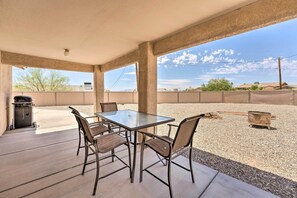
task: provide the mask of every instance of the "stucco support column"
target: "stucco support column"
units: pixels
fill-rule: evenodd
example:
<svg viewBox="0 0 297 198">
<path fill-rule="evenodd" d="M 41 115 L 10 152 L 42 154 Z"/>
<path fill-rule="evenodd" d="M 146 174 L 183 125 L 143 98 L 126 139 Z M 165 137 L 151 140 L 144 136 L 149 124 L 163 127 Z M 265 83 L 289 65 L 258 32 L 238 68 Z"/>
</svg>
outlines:
<svg viewBox="0 0 297 198">
<path fill-rule="evenodd" d="M 153 46 L 151 42 L 146 42 L 139 45 L 139 62 L 138 70 L 139 68 L 138 75 L 139 73 L 138 95 L 138 110 L 141 112 L 156 114 L 157 112 L 157 59 L 155 55 L 153 53 Z"/>
<path fill-rule="evenodd" d="M 94 100 L 94 111 L 96 112 L 100 112 L 101 110 L 100 103 L 103 102 L 104 102 L 104 73 L 105 72 L 101 71 L 101 66 L 94 66 Z"/>
<path fill-rule="evenodd" d="M 5 132 L 12 123 L 12 104 L 11 106 L 12 100 L 12 66 L 3 64 L 2 63 L 0 60 L 0 114 L 0 136 Z M 1 61 L 1 52 L 0 50 L 0 59 Z"/>
</svg>

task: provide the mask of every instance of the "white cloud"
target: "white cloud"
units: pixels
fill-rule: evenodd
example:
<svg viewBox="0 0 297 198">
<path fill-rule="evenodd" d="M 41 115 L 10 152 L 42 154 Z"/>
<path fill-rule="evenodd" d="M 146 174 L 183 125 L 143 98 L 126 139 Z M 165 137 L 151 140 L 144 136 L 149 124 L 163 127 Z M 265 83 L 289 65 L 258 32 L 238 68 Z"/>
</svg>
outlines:
<svg viewBox="0 0 297 198">
<path fill-rule="evenodd" d="M 121 78 L 120 80 L 125 81 L 131 81 L 132 79 L 125 78 Z"/>
<path fill-rule="evenodd" d="M 196 78 L 193 79 L 201 80 L 205 82 L 207 82 L 211 79 L 215 78 L 215 76 L 213 75 L 206 74 L 204 75 L 200 75 Z"/>
<path fill-rule="evenodd" d="M 197 62 L 197 55 L 186 52 L 185 53 L 184 51 L 182 55 L 175 58 L 174 57 L 173 63 L 175 63 L 177 65 L 194 64 L 198 63 Z"/>
<path fill-rule="evenodd" d="M 237 59 L 233 58 L 226 57 L 222 56 L 206 55 L 202 57 L 201 56 L 200 60 L 202 63 L 211 64 L 217 64 L 222 63 L 233 64 L 237 62 Z"/>
<path fill-rule="evenodd" d="M 134 71 L 129 72 L 123 73 L 126 75 L 136 75 L 136 72 Z"/>
<path fill-rule="evenodd" d="M 222 67 L 215 68 L 211 74 L 235 74 L 243 72 L 251 72 L 261 70 L 266 70 L 266 71 L 279 69 L 278 68 L 278 66 L 277 59 L 272 57 L 268 57 L 259 62 L 249 62 L 242 60 L 237 64 L 235 65 L 226 65 Z M 282 62 L 282 70 L 287 73 L 290 74 L 297 74 L 297 60 L 294 60 L 282 59 L 281 64 Z"/>
<path fill-rule="evenodd" d="M 234 54 L 236 52 L 232 49 L 219 49 L 212 52 L 213 55 L 222 55 L 229 56 Z"/>
<path fill-rule="evenodd" d="M 158 83 L 160 87 L 178 88 L 185 88 L 189 86 L 190 86 L 190 85 L 192 81 L 191 81 L 187 79 L 158 79 Z"/>
<path fill-rule="evenodd" d="M 159 64 L 164 64 L 169 61 L 171 60 L 166 56 L 161 56 L 163 57 L 158 57 L 157 62 Z"/>
<path fill-rule="evenodd" d="M 217 64 L 222 63 L 233 64 L 238 61 L 236 58 L 230 58 L 231 55 L 232 57 L 235 53 L 236 52 L 232 49 L 220 49 L 212 51 L 208 53 L 206 52 L 208 51 L 204 51 L 204 53 L 205 55 L 200 58 L 200 61 L 205 64 Z"/>
</svg>

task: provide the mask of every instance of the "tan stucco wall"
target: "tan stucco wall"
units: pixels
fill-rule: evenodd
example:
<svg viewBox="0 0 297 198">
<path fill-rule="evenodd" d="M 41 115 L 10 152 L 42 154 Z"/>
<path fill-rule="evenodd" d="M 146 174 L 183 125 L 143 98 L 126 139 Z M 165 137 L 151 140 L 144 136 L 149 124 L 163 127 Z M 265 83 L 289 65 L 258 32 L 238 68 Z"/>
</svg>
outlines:
<svg viewBox="0 0 297 198">
<path fill-rule="evenodd" d="M 84 97 L 82 92 L 66 92 L 60 93 L 62 92 L 57 92 L 56 96 L 57 98 L 57 104 L 62 105 L 67 105 L 71 104 L 72 105 L 76 105 L 83 104 L 84 102 Z"/>
<path fill-rule="evenodd" d="M 179 95 L 179 102 L 182 103 L 199 103 L 200 101 L 200 93 L 198 92 L 193 93 L 185 92 L 180 92 Z"/>
<path fill-rule="evenodd" d="M 201 92 L 200 95 L 200 102 L 203 103 L 220 103 L 224 102 L 222 100 L 222 92 Z"/>
<path fill-rule="evenodd" d="M 125 104 L 125 103 L 128 104 L 134 103 L 133 102 L 134 99 L 133 92 L 111 92 L 107 93 L 109 94 L 109 101 L 111 102 L 115 102 Z"/>
<path fill-rule="evenodd" d="M 293 103 L 293 92 L 291 91 L 253 91 L 255 92 L 251 92 L 251 96 L 250 103 L 255 104 L 279 104 L 292 105 Z"/>
<path fill-rule="evenodd" d="M 224 103 L 249 103 L 249 92 L 247 91 L 236 91 L 232 92 L 224 92 Z"/>
<path fill-rule="evenodd" d="M 221 92 L 158 92 L 158 103 L 252 103 L 256 104 L 258 103 L 269 104 L 290 105 L 294 104 L 297 105 L 297 91 L 283 90 L 285 91 L 243 91 Z M 12 92 L 12 98 L 16 95 L 20 95 L 31 96 L 35 105 L 38 106 L 48 106 L 75 105 L 92 105 L 94 101 L 94 92 Z M 137 92 L 104 92 L 104 102 L 113 102 L 129 104 L 137 104 L 138 94 Z"/>
<path fill-rule="evenodd" d="M 159 92 L 157 95 L 157 99 L 158 103 L 178 103 L 178 92 Z"/>
<path fill-rule="evenodd" d="M 12 116 L 12 104 L 11 106 L 12 100 L 12 67 L 8 65 L 5 65 L 0 63 L 0 116 L 0 135 L 2 135 L 9 126 L 11 124 Z M 0 59 L 1 57 L 1 51 L 0 53 Z"/>
<path fill-rule="evenodd" d="M 93 80 L 94 82 L 94 93 L 93 97 L 94 105 L 94 112 L 100 112 L 101 110 L 100 102 L 101 103 L 107 101 L 105 100 L 104 85 L 104 73 L 101 69 L 101 66 L 97 65 L 98 66 L 94 66 Z"/>
<path fill-rule="evenodd" d="M 87 105 L 92 105 L 94 101 L 94 93 L 92 92 L 84 92 L 84 104 Z"/>
</svg>

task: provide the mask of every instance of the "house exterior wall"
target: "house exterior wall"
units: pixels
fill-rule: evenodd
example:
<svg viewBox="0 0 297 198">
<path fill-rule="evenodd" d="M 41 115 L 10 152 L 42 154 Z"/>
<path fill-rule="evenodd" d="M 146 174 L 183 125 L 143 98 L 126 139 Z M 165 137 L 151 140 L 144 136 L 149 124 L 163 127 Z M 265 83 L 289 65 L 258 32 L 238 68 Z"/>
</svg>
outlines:
<svg viewBox="0 0 297 198">
<path fill-rule="evenodd" d="M 6 130 L 12 122 L 12 104 L 11 106 L 12 100 L 12 67 L 9 65 L 5 65 L 0 62 L 0 111 L 0 135 L 2 135 Z M 1 51 L 0 53 L 0 59 L 1 57 Z"/>
</svg>

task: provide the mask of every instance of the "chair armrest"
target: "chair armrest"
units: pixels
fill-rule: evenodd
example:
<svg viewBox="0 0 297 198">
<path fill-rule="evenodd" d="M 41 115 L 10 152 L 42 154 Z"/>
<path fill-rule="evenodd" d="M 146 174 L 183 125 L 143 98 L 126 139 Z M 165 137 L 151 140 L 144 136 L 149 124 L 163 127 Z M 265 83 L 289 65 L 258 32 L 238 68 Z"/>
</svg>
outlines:
<svg viewBox="0 0 297 198">
<path fill-rule="evenodd" d="M 109 136 L 114 134 L 118 134 L 121 132 L 118 131 L 116 132 L 110 132 L 106 134 L 101 135 L 97 135 L 93 137 L 93 140 L 95 140 L 103 136 Z M 105 132 L 101 132 L 104 133 L 109 131 L 103 131 Z"/>
<path fill-rule="evenodd" d="M 170 127 L 178 127 L 178 125 L 174 124 L 166 124 Z"/>
<path fill-rule="evenodd" d="M 169 144 L 170 146 L 172 143 L 172 142 L 162 137 L 151 133 L 141 131 L 137 131 L 140 133 L 146 136 L 148 136 L 154 138 L 160 139 L 160 140 L 165 142 Z"/>
<path fill-rule="evenodd" d="M 88 124 L 91 126 L 94 125 L 103 125 L 105 123 L 99 122 L 92 122 Z"/>
<path fill-rule="evenodd" d="M 86 118 L 84 119 L 94 118 L 98 118 L 98 116 L 88 116 L 83 118 Z"/>
<path fill-rule="evenodd" d="M 171 128 L 174 127 L 178 128 L 179 126 L 175 124 L 167 124 L 169 127 L 168 133 L 168 137 L 170 137 L 171 133 Z"/>
</svg>

